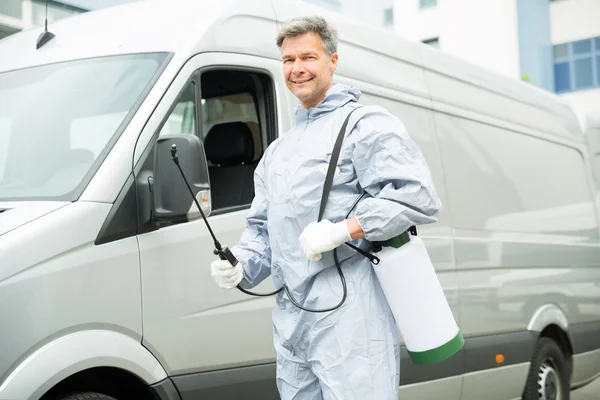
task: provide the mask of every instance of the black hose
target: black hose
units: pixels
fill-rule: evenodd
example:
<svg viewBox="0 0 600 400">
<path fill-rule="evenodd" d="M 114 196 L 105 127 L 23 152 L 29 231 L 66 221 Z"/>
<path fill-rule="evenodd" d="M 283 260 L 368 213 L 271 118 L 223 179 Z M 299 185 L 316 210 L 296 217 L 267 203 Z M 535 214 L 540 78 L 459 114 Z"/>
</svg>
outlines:
<svg viewBox="0 0 600 400">
<path fill-rule="evenodd" d="M 288 288 L 285 284 L 280 288 L 273 292 L 263 294 L 259 293 L 255 293 L 245 289 L 238 285 L 237 289 L 248 295 L 259 297 L 265 297 L 274 295 L 284 290 L 292 304 L 301 309 L 308 312 L 319 313 L 333 311 L 342 306 L 347 297 L 347 287 L 346 283 L 337 254 L 337 248 L 333 250 L 334 261 L 342 283 L 343 293 L 341 300 L 338 304 L 330 308 L 318 310 L 303 307 L 294 297 Z M 216 238 L 205 216 L 179 163 L 177 152 L 177 148 L 174 143 L 171 148 L 172 159 L 178 168 L 187 187 L 213 239 L 215 246 L 215 252 L 222 260 L 228 260 L 233 266 L 237 265 L 237 260 L 227 247 L 222 247 Z M 377 257 L 347 242 L 345 244 L 354 249 L 361 254 L 371 260 L 374 264 L 378 264 L 379 260 Z M 363 192 L 355 201 L 344 217 L 345 221 L 358 203 L 367 193 Z"/>
<path fill-rule="evenodd" d="M 333 250 L 333 255 L 335 263 L 337 269 L 342 283 L 343 293 L 342 297 L 339 303 L 331 308 L 321 309 L 314 309 L 303 307 L 294 297 L 288 288 L 285 284 L 278 290 L 270 294 L 256 294 L 241 288 L 238 284 L 237 288 L 244 293 L 254 296 L 267 296 L 279 293 L 283 288 L 291 303 L 297 307 L 307 312 L 320 313 L 333 311 L 341 307 L 347 298 L 347 287 L 346 282 L 338 257 L 337 248 Z M 347 219 L 352 211 L 358 203 L 367 193 L 363 192 L 355 201 L 344 217 L 344 220 Z M 362 255 L 369 254 L 371 261 L 377 263 L 379 262 L 379 259 L 360 249 L 347 243 L 346 244 L 355 249 L 359 250 Z M 373 258 L 377 260 L 377 262 L 374 261 Z"/>
</svg>

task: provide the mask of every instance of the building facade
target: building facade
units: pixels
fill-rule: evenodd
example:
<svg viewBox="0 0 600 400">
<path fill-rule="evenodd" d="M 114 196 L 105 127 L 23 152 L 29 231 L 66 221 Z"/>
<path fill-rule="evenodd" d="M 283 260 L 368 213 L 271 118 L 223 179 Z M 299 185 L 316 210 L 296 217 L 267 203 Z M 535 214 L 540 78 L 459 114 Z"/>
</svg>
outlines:
<svg viewBox="0 0 600 400">
<path fill-rule="evenodd" d="M 45 20 L 46 12 L 46 0 L 0 0 L 0 39 L 16 32 L 34 27 L 43 25 Z M 48 23 L 67 17 L 87 11 L 87 9 L 56 1 L 48 0 Z"/>
<path fill-rule="evenodd" d="M 393 29 L 394 17 L 394 0 L 304 0 L 310 3 L 339 13 L 366 24 L 383 28 Z"/>
<path fill-rule="evenodd" d="M 394 32 L 411 40 L 432 44 L 444 52 L 495 72 L 526 81 L 558 94 L 568 101 L 583 121 L 583 115 L 600 107 L 600 1 L 595 0 L 394 0 Z"/>
<path fill-rule="evenodd" d="M 566 99 L 581 113 L 590 112 L 600 112 L 600 0 L 560 0 L 552 2 L 550 6 L 551 39 L 553 46 L 554 91 Z"/>
<path fill-rule="evenodd" d="M 78 14 L 84 12 L 139 0 L 45 0 L 0 0 L 0 39 L 19 31 L 43 25 L 45 20 L 47 7 L 48 22 L 49 24 L 60 19 Z"/>
</svg>

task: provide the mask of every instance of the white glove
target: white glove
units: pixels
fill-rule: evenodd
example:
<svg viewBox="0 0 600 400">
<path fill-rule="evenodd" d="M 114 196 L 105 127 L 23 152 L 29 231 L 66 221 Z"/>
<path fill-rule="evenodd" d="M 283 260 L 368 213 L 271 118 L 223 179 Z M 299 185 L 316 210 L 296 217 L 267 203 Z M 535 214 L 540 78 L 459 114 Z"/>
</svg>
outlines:
<svg viewBox="0 0 600 400">
<path fill-rule="evenodd" d="M 231 289 L 236 287 L 244 277 L 244 272 L 242 263 L 238 261 L 237 265 L 233 266 L 229 261 L 220 259 L 212 262 L 211 265 L 211 275 L 220 287 L 226 289 Z"/>
<path fill-rule="evenodd" d="M 300 236 L 299 240 L 306 257 L 312 261 L 318 261 L 322 257 L 321 253 L 334 249 L 345 242 L 352 240 L 345 220 L 337 223 L 332 223 L 326 219 L 319 222 L 313 222 L 308 225 Z"/>
</svg>

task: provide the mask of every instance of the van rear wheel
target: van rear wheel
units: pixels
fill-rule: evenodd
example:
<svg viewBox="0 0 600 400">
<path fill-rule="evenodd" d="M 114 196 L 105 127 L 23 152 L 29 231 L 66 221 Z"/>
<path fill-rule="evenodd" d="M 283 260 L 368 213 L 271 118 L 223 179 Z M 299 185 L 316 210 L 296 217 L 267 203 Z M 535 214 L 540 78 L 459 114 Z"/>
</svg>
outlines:
<svg viewBox="0 0 600 400">
<path fill-rule="evenodd" d="M 60 397 L 59 400 L 116 400 L 115 398 L 102 394 L 94 392 L 77 392 L 75 393 L 70 393 L 64 397 Z"/>
<path fill-rule="evenodd" d="M 523 400 L 569 400 L 570 392 L 567 363 L 564 354 L 558 345 L 552 340 L 546 337 L 541 337 L 535 346 L 526 385 L 523 395 Z"/>
</svg>

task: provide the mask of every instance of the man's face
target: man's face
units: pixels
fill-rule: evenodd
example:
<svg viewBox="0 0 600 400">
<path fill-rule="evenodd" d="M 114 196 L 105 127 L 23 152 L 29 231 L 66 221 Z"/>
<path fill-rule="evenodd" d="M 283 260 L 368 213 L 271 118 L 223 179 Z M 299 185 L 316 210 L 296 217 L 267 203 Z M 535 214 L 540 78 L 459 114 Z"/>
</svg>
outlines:
<svg viewBox="0 0 600 400">
<path fill-rule="evenodd" d="M 282 44 L 282 56 L 284 77 L 288 88 L 301 102 L 304 108 L 315 107 L 324 97 L 326 92 L 332 85 L 332 75 L 337 67 L 338 57 L 337 52 L 328 57 L 324 51 L 322 39 L 318 34 L 311 32 L 298 36 L 285 38 Z"/>
</svg>

